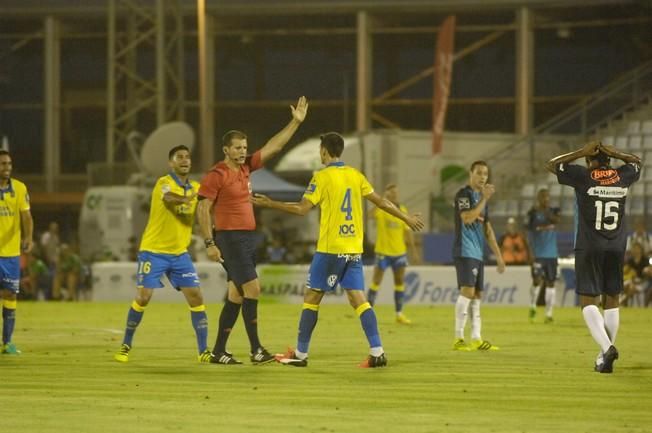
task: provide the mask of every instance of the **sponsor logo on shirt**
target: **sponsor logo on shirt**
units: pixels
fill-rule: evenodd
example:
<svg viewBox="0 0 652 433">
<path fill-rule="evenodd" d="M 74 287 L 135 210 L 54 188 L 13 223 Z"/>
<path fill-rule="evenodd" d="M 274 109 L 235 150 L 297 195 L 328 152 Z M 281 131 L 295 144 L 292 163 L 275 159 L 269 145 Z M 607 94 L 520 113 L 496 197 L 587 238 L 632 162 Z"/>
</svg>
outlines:
<svg viewBox="0 0 652 433">
<path fill-rule="evenodd" d="M 307 188 L 305 192 L 307 194 L 312 194 L 316 189 L 316 184 L 312 183 L 310 183 Z"/>
<path fill-rule="evenodd" d="M 339 232 L 340 233 L 338 233 L 340 237 L 353 237 L 356 235 L 355 224 L 342 224 L 344 225 L 340 225 Z"/>
<path fill-rule="evenodd" d="M 592 180 L 596 181 L 601 185 L 609 185 L 619 182 L 620 178 L 617 171 L 613 169 L 596 169 L 591 172 L 591 176 Z"/>
<path fill-rule="evenodd" d="M 628 188 L 618 187 L 608 187 L 596 186 L 590 188 L 586 193 L 590 196 L 594 196 L 602 198 L 622 198 L 627 196 Z"/>
</svg>

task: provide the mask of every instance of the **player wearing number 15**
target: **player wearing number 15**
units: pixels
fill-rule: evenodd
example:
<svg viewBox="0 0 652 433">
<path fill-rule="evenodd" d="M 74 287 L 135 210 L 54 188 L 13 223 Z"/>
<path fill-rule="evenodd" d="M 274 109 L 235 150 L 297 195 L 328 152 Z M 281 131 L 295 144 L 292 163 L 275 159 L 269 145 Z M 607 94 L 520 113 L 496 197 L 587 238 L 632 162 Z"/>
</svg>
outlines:
<svg viewBox="0 0 652 433">
<path fill-rule="evenodd" d="M 321 211 L 319 237 L 315 255 L 310 266 L 300 321 L 297 347 L 277 356 L 279 363 L 301 367 L 307 366 L 309 343 L 318 318 L 319 305 L 325 293 L 334 291 L 339 283 L 346 292 L 349 301 L 359 317 L 370 347 L 370 354 L 359 366 L 367 368 L 383 367 L 387 364 L 378 329 L 376 316 L 364 293 L 364 279 L 361 258 L 363 250 L 363 198 L 369 200 L 379 208 L 403 221 L 413 230 L 420 230 L 424 225 L 418 215 L 410 216 L 401 211 L 389 200 L 378 195 L 362 173 L 345 165 L 340 159 L 344 146 L 343 138 L 337 133 L 331 132 L 321 136 L 320 151 L 321 163 L 327 167 L 314 175 L 301 201 L 297 203 L 278 202 L 257 194 L 251 199 L 254 204 L 303 216 L 315 206 L 319 206 Z"/>
<path fill-rule="evenodd" d="M 198 277 L 187 249 L 190 243 L 197 202 L 198 182 L 187 180 L 191 165 L 190 150 L 182 144 L 170 150 L 169 159 L 170 173 L 158 179 L 152 193 L 150 215 L 141 243 L 138 256 L 137 291 L 128 313 L 125 333 L 122 346 L 114 357 L 116 361 L 127 362 L 134 334 L 141 320 L 155 289 L 163 288 L 161 278 L 165 275 L 175 289 L 182 292 L 189 304 L 192 325 L 195 331 L 198 348 L 198 361 L 204 363 L 210 362 L 212 356 L 207 347 L 207 319 Z"/>
<path fill-rule="evenodd" d="M 612 373 L 613 363 L 620 356 L 614 345 L 619 325 L 619 296 L 623 289 L 623 270 L 626 241 L 626 234 L 624 221 L 625 205 L 628 189 L 640 176 L 640 157 L 622 152 L 613 147 L 594 141 L 573 152 L 555 157 L 547 163 L 547 169 L 557 175 L 559 183 L 573 187 L 575 191 L 577 211 L 575 241 L 575 268 L 577 284 L 576 290 L 580 298 L 583 316 L 592 336 L 601 349 L 595 364 L 595 372 Z M 619 159 L 627 163 L 617 168 L 610 167 L 610 157 Z M 582 157 L 586 158 L 587 167 L 568 163 Z M 600 312 L 598 306 L 604 294 L 604 316 Z"/>
</svg>

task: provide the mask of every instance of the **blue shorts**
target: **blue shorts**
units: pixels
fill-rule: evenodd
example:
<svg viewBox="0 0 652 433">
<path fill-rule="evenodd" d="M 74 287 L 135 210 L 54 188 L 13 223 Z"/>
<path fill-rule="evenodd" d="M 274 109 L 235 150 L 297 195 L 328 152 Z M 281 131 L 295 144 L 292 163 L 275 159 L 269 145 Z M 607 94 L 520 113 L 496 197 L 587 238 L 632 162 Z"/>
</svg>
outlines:
<svg viewBox="0 0 652 433">
<path fill-rule="evenodd" d="M 599 296 L 602 294 L 613 296 L 620 294 L 623 290 L 624 251 L 598 251 L 576 250 L 575 255 L 576 289 L 576 293 L 580 295 L 591 296 Z"/>
<path fill-rule="evenodd" d="M 400 268 L 405 267 L 408 265 L 407 255 L 406 254 L 395 256 L 390 256 L 386 255 L 376 254 L 376 265 L 380 270 L 384 271 L 391 266 L 392 270 L 395 271 Z"/>
<path fill-rule="evenodd" d="M 256 270 L 256 247 L 258 236 L 255 231 L 239 230 L 226 230 L 224 231 L 217 231 L 215 235 L 215 241 L 221 252 L 222 257 L 224 261 L 223 265 L 227 273 L 227 281 L 232 281 L 239 289 L 243 284 L 258 278 Z"/>
<path fill-rule="evenodd" d="M 484 283 L 483 279 L 484 275 L 484 265 L 483 261 L 476 259 L 464 257 L 455 257 L 454 262 L 456 270 L 458 284 L 458 288 L 464 287 L 474 287 L 478 291 L 482 291 Z"/>
<path fill-rule="evenodd" d="M 20 256 L 14 257 L 0 257 L 0 288 L 9 290 L 15 293 L 19 293 L 20 271 Z"/>
<path fill-rule="evenodd" d="M 138 255 L 137 286 L 152 289 L 160 288 L 164 287 L 161 279 L 163 275 L 166 275 L 172 286 L 177 290 L 184 288 L 199 287 L 200 284 L 198 276 L 190 256 L 187 252 L 179 255 L 154 253 L 146 251 L 141 251 Z"/>
<path fill-rule="evenodd" d="M 349 290 L 364 290 L 365 286 L 361 254 L 330 254 L 317 252 L 314 256 L 309 271 L 307 284 L 307 288 L 315 290 L 327 292 L 335 290 L 338 284 L 344 289 Z"/>
<path fill-rule="evenodd" d="M 557 258 L 537 258 L 534 262 L 532 268 L 532 277 L 535 278 L 543 277 L 547 282 L 555 281 L 557 278 L 557 272 L 558 262 Z"/>
</svg>

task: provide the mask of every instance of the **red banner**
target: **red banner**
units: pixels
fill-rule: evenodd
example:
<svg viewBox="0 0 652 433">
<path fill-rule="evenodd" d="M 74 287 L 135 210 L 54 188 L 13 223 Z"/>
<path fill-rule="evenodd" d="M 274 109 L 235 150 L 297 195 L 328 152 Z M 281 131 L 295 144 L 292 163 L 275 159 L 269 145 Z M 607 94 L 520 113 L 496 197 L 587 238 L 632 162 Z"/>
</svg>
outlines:
<svg viewBox="0 0 652 433">
<path fill-rule="evenodd" d="M 455 26 L 456 19 L 454 15 L 447 17 L 438 33 L 435 54 L 435 66 L 433 86 L 433 120 L 432 129 L 433 133 L 432 144 L 432 153 L 435 155 L 441 152 L 444 127 L 450 88 L 452 72 Z"/>
</svg>

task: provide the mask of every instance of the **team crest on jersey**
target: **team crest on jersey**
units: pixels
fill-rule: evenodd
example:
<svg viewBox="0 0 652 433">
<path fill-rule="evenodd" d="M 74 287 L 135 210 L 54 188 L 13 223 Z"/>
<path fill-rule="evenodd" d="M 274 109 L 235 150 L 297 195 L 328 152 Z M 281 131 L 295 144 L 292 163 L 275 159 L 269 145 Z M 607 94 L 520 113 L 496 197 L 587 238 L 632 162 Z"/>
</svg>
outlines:
<svg viewBox="0 0 652 433">
<path fill-rule="evenodd" d="M 601 185 L 609 185 L 619 182 L 620 178 L 617 171 L 613 169 L 596 169 L 591 172 L 591 176 L 592 180 L 596 181 Z"/>
<path fill-rule="evenodd" d="M 328 286 L 330 287 L 334 287 L 337 282 L 337 275 L 333 274 L 332 274 L 328 277 L 327 282 Z"/>
<path fill-rule="evenodd" d="M 470 206 L 470 201 L 468 197 L 462 197 L 458 199 L 458 208 L 459 210 L 466 209 L 470 209 L 471 205 Z"/>
</svg>

